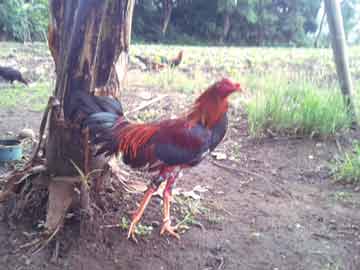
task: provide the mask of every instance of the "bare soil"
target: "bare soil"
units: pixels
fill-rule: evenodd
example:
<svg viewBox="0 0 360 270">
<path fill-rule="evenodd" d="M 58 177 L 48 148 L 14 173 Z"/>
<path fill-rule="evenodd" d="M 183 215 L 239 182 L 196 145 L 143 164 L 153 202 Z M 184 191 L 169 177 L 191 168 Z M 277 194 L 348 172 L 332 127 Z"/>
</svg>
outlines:
<svg viewBox="0 0 360 270">
<path fill-rule="evenodd" d="M 0 205 L 0 270 L 81 269 L 93 270 L 132 269 L 140 270 L 153 269 L 175 270 L 188 269 L 211 270 L 230 269 L 288 269 L 325 270 L 338 269 L 355 270 L 360 269 L 360 196 L 357 187 L 334 184 L 332 174 L 332 161 L 344 151 L 351 148 L 352 139 L 359 136 L 354 132 L 343 137 L 324 140 L 279 137 L 255 139 L 248 135 L 246 117 L 240 110 L 231 108 L 230 115 L 231 122 L 228 137 L 217 150 L 227 155 L 226 160 L 215 160 L 210 157 L 198 166 L 185 172 L 182 178 L 178 180 L 177 186 L 190 191 L 195 185 L 207 186 L 208 191 L 201 194 L 201 203 L 209 211 L 200 213 L 195 218 L 200 225 L 193 225 L 181 235 L 181 240 L 159 236 L 159 223 L 161 219 L 160 198 L 154 198 L 148 208 L 141 224 L 153 225 L 154 229 L 148 236 L 139 236 L 138 245 L 126 239 L 126 231 L 118 227 L 108 228 L 101 225 L 118 224 L 124 216 L 129 218 L 129 212 L 135 209 L 141 195 L 127 194 L 117 188 L 102 195 L 107 206 L 105 211 L 95 211 L 95 220 L 85 229 L 80 227 L 78 213 L 68 219 L 62 231 L 50 245 L 35 255 L 29 254 L 26 249 L 18 249 L 22 245 L 31 241 L 38 230 L 37 226 L 45 217 L 26 214 L 17 222 L 1 219 L 7 207 Z M 0 109 L 0 134 L 10 131 L 16 133 L 25 126 L 37 129 L 41 118 L 41 113 L 25 111 L 21 107 L 8 110 Z M 167 93 L 168 97 L 138 113 L 140 115 L 156 113 L 157 117 L 163 117 L 178 113 L 189 99 L 183 94 L 162 90 L 150 90 L 151 96 Z M 129 89 L 122 96 L 126 109 L 131 110 L 144 102 L 144 89 L 131 88 L 131 79 L 139 75 L 130 71 Z M 183 219 L 179 204 L 173 204 L 175 222 Z M 58 249 L 58 256 L 53 255 Z"/>
</svg>

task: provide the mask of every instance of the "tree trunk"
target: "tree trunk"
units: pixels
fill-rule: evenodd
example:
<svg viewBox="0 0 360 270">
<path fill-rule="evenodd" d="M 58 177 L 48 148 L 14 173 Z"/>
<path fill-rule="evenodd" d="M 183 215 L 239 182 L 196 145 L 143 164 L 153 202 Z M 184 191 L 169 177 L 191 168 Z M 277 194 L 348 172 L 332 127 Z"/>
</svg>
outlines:
<svg viewBox="0 0 360 270">
<path fill-rule="evenodd" d="M 59 102 L 59 106 L 51 112 L 47 149 L 47 163 L 49 168 L 54 175 L 68 175 L 77 173 L 70 161 L 71 159 L 82 168 L 84 156 L 79 128 L 71 125 L 68 121 L 69 114 L 68 109 L 71 105 L 72 96 L 78 91 L 93 92 L 97 89 L 105 87 L 110 84 L 115 83 L 113 95 L 117 94 L 120 86 L 115 67 L 116 62 L 120 54 L 123 53 L 123 58 L 127 56 L 130 41 L 131 21 L 134 0 L 90 0 L 67 1 L 61 0 L 50 0 L 50 9 L 49 44 L 55 63 L 57 76 L 55 93 L 55 97 Z M 123 67 L 121 77 L 122 78 L 127 69 Z M 126 62 L 121 64 L 126 67 Z"/>
<path fill-rule="evenodd" d="M 231 14 L 229 12 L 225 12 L 224 17 L 224 22 L 223 33 L 220 39 L 220 43 L 224 43 L 226 40 L 228 36 L 231 25 Z"/>
<path fill-rule="evenodd" d="M 49 197 L 46 224 L 47 232 L 53 236 L 59 229 L 63 222 L 67 210 L 75 197 L 74 186 L 78 186 L 80 191 L 80 204 L 89 206 L 89 189 L 85 177 L 80 177 L 79 169 L 86 175 L 90 170 L 105 166 L 105 160 L 100 159 L 92 160 L 89 156 L 88 142 L 89 136 L 88 132 L 81 131 L 79 123 L 74 123 L 70 119 L 73 97 L 80 91 L 86 92 L 90 94 L 110 86 L 112 91 L 106 93 L 117 97 L 126 73 L 130 40 L 134 0 L 49 0 L 50 14 L 48 33 L 49 48 L 55 63 L 56 83 L 54 94 L 50 99 L 41 124 L 40 133 L 41 142 L 47 121 L 49 125 L 43 156 L 43 160 L 37 157 L 41 144 L 36 150 L 33 158 L 22 170 L 14 172 L 9 178 L 7 185 L 7 190 L 0 192 L 0 201 L 5 200 L 11 192 L 15 192 L 20 188 L 18 183 L 28 176 L 40 173 L 34 167 L 36 162 L 41 163 L 41 171 L 44 175 L 48 184 Z M 120 59 L 119 77 L 117 74 L 115 64 Z"/>
<path fill-rule="evenodd" d="M 314 46 L 316 49 L 318 46 L 318 44 L 322 31 L 326 16 L 326 12 L 324 9 L 323 17 L 322 15 L 321 21 L 320 23 L 318 32 L 315 39 Z"/>
<path fill-rule="evenodd" d="M 163 37 L 167 34 L 166 33 L 171 17 L 173 5 L 172 7 L 172 0 L 163 0 L 163 15 L 162 24 L 161 33 Z"/>
<path fill-rule="evenodd" d="M 126 72 L 128 53 L 134 0 L 76 0 L 69 1 L 61 0 L 50 0 L 51 17 L 49 31 L 49 44 L 55 63 L 57 76 L 55 92 L 55 98 L 59 101 L 58 106 L 52 109 L 50 117 L 49 131 L 46 149 L 47 166 L 51 174 L 57 177 L 80 175 L 73 163 L 87 174 L 86 168 L 92 169 L 103 166 L 104 162 L 97 160 L 91 164 L 85 164 L 88 160 L 87 153 L 84 149 L 84 140 L 79 126 L 69 121 L 72 97 L 79 91 L 84 91 L 89 93 L 98 91 L 102 95 L 109 95 L 118 96 L 120 85 L 116 70 L 115 63 L 121 54 L 121 62 L 120 77 L 122 81 Z M 103 90 L 108 88 L 112 91 Z"/>
<path fill-rule="evenodd" d="M 257 38 L 256 43 L 258 46 L 262 46 L 264 42 L 264 11 L 266 7 L 265 6 L 263 0 L 260 0 L 258 3 L 258 7 L 257 9 L 259 13 L 259 18 L 257 24 Z"/>
</svg>

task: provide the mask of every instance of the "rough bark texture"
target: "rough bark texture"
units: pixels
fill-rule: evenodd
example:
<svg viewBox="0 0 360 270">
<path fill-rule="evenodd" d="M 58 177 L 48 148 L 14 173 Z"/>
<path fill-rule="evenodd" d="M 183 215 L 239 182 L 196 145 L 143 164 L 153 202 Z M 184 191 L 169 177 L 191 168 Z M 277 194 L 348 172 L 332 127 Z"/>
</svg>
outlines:
<svg viewBox="0 0 360 270">
<path fill-rule="evenodd" d="M 73 97 L 80 91 L 97 94 L 117 96 L 125 79 L 127 68 L 134 0 L 49 0 L 50 12 L 48 35 L 49 47 L 55 63 L 56 83 L 54 94 L 49 100 L 40 127 L 40 140 L 29 162 L 21 169 L 11 172 L 3 189 L 0 193 L 0 203 L 8 200 L 13 193 L 19 193 L 19 197 L 27 198 L 26 182 L 30 181 L 34 183 L 35 179 L 42 179 L 43 184 L 48 188 L 48 198 L 45 236 L 50 236 L 44 241 L 36 241 L 30 245 L 46 244 L 59 230 L 63 222 L 67 210 L 74 202 L 91 215 L 88 179 L 88 173 L 94 169 L 103 167 L 108 163 L 100 158 L 96 160 L 89 157 L 89 134 L 85 130 L 81 131 L 79 123 L 71 122 L 78 117 L 70 117 L 72 110 L 76 104 Z M 15 210 L 20 212 L 25 209 L 26 200 L 20 198 L 24 207 Z M 120 63 L 117 75 L 115 63 L 119 58 Z M 48 123 L 46 142 L 42 140 Z M 74 190 L 74 186 L 80 190 L 80 197 Z M 101 179 L 105 177 L 102 172 Z"/>
<path fill-rule="evenodd" d="M 47 165 L 50 175 L 57 177 L 70 177 L 79 175 L 71 160 L 83 171 L 95 169 L 104 165 L 104 160 L 90 160 L 90 164 L 86 165 L 87 154 L 84 150 L 84 136 L 80 130 L 79 125 L 70 121 L 70 110 L 72 106 L 72 97 L 78 90 L 99 95 L 106 95 L 118 97 L 126 72 L 134 0 L 50 0 L 49 47 L 55 63 L 57 79 L 54 97 L 58 102 L 58 106 L 53 106 L 49 118 L 49 129 L 46 146 L 46 157 Z M 50 188 L 47 224 L 49 231 L 55 231 L 55 225 L 60 223 L 65 209 L 52 210 L 59 207 L 58 196 L 53 196 L 51 192 L 56 192 L 56 188 Z M 120 56 L 120 62 L 119 77 L 115 65 Z M 70 206 L 68 198 L 63 198 L 66 203 L 65 208 Z M 69 191 L 65 184 L 55 186 L 61 186 L 63 190 Z M 72 192 L 62 192 L 67 196 L 71 196 Z"/>
<path fill-rule="evenodd" d="M 83 169 L 84 154 L 81 142 L 81 134 L 77 126 L 73 126 L 68 121 L 72 97 L 76 91 L 96 92 L 96 94 L 118 96 L 120 87 L 120 83 L 116 71 L 115 64 L 121 53 L 122 54 L 122 67 L 120 77 L 122 82 L 125 73 L 127 61 L 123 60 L 127 58 L 130 39 L 131 22 L 134 0 L 74 0 L 70 1 L 58 0 L 50 0 L 49 46 L 55 62 L 57 78 L 55 93 L 55 98 L 59 100 L 59 106 L 51 111 L 49 133 L 47 145 L 47 163 L 50 170 L 54 175 L 61 176 L 78 174 L 70 162 L 70 158 Z"/>
</svg>

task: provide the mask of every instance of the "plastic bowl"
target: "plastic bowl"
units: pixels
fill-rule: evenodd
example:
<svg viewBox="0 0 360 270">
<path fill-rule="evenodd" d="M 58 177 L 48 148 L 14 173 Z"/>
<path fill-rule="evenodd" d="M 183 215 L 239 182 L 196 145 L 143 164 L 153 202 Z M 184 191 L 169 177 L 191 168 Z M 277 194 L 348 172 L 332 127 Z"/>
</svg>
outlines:
<svg viewBox="0 0 360 270">
<path fill-rule="evenodd" d="M 8 139 L 10 140 L 0 140 L 0 162 L 8 161 L 19 160 L 22 158 L 22 148 L 21 141 L 12 139 Z"/>
</svg>

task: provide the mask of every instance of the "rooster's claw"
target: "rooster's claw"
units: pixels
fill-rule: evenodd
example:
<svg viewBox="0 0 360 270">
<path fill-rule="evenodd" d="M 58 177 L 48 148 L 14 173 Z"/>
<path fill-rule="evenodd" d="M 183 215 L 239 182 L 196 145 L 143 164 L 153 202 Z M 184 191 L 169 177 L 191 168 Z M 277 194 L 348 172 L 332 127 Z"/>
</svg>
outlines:
<svg viewBox="0 0 360 270">
<path fill-rule="evenodd" d="M 166 233 L 167 233 L 172 236 L 178 239 L 179 241 L 180 239 L 180 235 L 174 231 L 178 230 L 177 229 L 177 226 L 172 226 L 170 225 L 170 221 L 165 221 L 162 226 L 161 230 L 160 231 L 160 235 L 162 235 Z"/>
<path fill-rule="evenodd" d="M 132 240 L 136 243 L 138 243 L 138 240 L 136 238 L 135 228 L 136 224 L 133 222 L 132 222 L 129 228 L 128 234 L 127 238 Z"/>
</svg>

